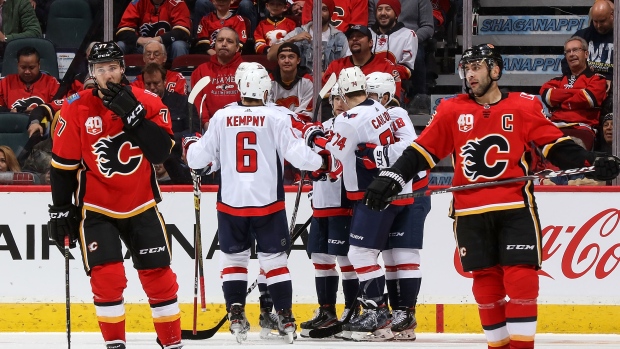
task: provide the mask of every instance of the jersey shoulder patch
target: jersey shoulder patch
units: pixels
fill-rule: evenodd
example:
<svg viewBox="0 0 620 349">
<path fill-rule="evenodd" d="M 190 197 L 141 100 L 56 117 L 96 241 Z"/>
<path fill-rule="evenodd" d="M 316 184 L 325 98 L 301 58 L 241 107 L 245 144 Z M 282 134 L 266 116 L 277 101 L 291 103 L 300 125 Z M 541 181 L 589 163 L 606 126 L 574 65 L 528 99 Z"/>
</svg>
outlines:
<svg viewBox="0 0 620 349">
<path fill-rule="evenodd" d="M 80 97 L 78 93 L 74 93 L 74 94 L 68 97 L 67 98 L 67 102 L 70 104 L 75 101 L 79 99 L 80 99 Z"/>
</svg>

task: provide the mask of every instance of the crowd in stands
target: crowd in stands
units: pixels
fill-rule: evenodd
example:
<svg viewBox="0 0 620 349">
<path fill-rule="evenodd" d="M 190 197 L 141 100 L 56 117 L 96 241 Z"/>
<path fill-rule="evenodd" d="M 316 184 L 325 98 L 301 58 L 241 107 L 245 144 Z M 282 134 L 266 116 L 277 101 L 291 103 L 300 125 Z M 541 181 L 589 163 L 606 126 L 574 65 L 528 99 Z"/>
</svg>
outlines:
<svg viewBox="0 0 620 349">
<path fill-rule="evenodd" d="M 397 95 L 403 107 L 412 115 L 430 113 L 430 95 L 437 73 L 434 41 L 444 36 L 447 23 L 460 18 L 454 14 L 463 6 L 460 0 L 321 0 L 321 72 L 313 72 L 312 40 L 314 36 L 312 21 L 313 0 L 120 0 L 114 2 L 115 40 L 126 55 L 140 56 L 139 70 L 126 82 L 157 94 L 170 109 L 176 145 L 170 160 L 162 164 L 168 181 L 174 183 L 190 183 L 191 179 L 182 159 L 180 147 L 182 134 L 206 129 L 215 110 L 239 99 L 234 73 L 242 62 L 259 62 L 269 69 L 273 84 L 270 102 L 294 111 L 301 118 L 310 120 L 314 107 L 329 110 L 327 100 L 313 101 L 313 79 L 320 79 L 324 83 L 333 72 L 336 76 L 344 67 L 359 66 L 365 74 L 383 72 L 392 74 L 397 84 Z M 611 91 L 613 67 L 613 1 L 596 0 L 591 9 L 591 26 L 575 33 L 576 38 L 568 38 L 564 46 L 565 61 L 563 75 L 544 84 L 540 90 L 541 98 L 551 112 L 551 120 L 568 135 L 582 140 L 586 148 L 610 152 L 608 124 L 612 123 Z M 28 46 L 17 53 L 18 73 L 4 76 L 0 84 L 0 112 L 29 113 L 29 143 L 15 152 L 19 163 L 23 166 L 30 158 L 31 166 L 44 176 L 46 169 L 32 164 L 31 158 L 45 153 L 45 147 L 35 148 L 35 144 L 49 137 L 49 127 L 65 96 L 95 86 L 83 59 L 61 97 L 57 79 L 40 71 L 40 58 L 36 47 Z M 0 56 L 8 42 L 25 37 L 44 37 L 47 25 L 47 14 L 54 0 L 0 0 Z M 196 98 L 195 108 L 187 102 L 187 94 L 198 81 L 208 75 L 211 83 Z M 83 0 L 89 4 L 94 17 L 103 15 L 103 1 Z M 97 27 L 89 37 L 90 41 L 103 39 L 101 28 Z M 174 62 L 194 62 L 189 74 Z"/>
</svg>

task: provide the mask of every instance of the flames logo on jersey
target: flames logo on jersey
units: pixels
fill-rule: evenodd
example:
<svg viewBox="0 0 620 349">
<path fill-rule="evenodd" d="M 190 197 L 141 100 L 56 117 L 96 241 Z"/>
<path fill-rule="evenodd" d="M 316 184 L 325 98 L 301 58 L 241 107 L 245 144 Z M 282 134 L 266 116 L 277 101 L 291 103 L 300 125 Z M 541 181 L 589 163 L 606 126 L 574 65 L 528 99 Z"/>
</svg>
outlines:
<svg viewBox="0 0 620 349">
<path fill-rule="evenodd" d="M 93 153 L 97 156 L 96 160 L 99 170 L 104 176 L 109 178 L 116 174 L 123 175 L 129 175 L 136 171 L 141 163 L 143 154 L 139 148 L 132 144 L 126 133 L 122 132 L 114 136 L 109 136 L 99 139 L 93 146 Z"/>
<path fill-rule="evenodd" d="M 498 178 L 507 168 L 508 160 L 503 160 L 495 159 L 493 164 L 489 163 L 489 154 L 493 148 L 496 148 L 496 154 L 509 153 L 509 143 L 503 136 L 496 134 L 492 134 L 480 139 L 470 140 L 460 148 L 461 152 L 460 155 L 463 159 L 462 164 L 463 171 L 465 176 L 472 181 L 482 178 L 493 179 Z"/>
<path fill-rule="evenodd" d="M 42 104 L 46 103 L 40 97 L 36 96 L 31 96 L 31 97 L 19 99 L 14 102 L 11 106 L 11 109 L 16 109 L 17 112 L 21 113 L 25 112 L 28 108 L 33 108 L 41 104 Z"/>
<path fill-rule="evenodd" d="M 388 36 L 386 35 L 379 35 L 377 39 L 377 46 L 381 47 L 386 45 L 388 40 Z"/>
<path fill-rule="evenodd" d="M 141 36 L 146 37 L 154 37 L 163 35 L 164 33 L 168 32 L 172 29 L 170 24 L 166 21 L 160 21 L 153 23 L 145 23 L 140 26 L 139 31 Z"/>
<path fill-rule="evenodd" d="M 273 44 L 280 43 L 280 41 L 284 38 L 287 33 L 285 30 L 277 29 L 265 33 L 265 37 L 267 42 L 267 45 L 271 46 Z"/>
<path fill-rule="evenodd" d="M 276 104 L 290 110 L 295 110 L 300 104 L 300 102 L 298 96 L 286 96 L 288 97 L 283 97 L 276 100 L 275 103 Z"/>
</svg>

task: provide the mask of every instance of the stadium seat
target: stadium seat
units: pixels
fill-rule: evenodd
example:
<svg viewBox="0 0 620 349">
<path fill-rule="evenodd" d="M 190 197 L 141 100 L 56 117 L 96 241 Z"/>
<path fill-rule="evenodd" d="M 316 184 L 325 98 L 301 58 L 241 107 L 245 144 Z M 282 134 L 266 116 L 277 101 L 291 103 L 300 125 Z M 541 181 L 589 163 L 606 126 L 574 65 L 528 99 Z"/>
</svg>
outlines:
<svg viewBox="0 0 620 349">
<path fill-rule="evenodd" d="M 252 55 L 243 55 L 241 56 L 243 61 L 246 62 L 255 62 L 260 64 L 264 66 L 269 72 L 273 72 L 274 70 L 278 68 L 277 62 L 275 61 L 270 61 L 268 60 L 266 55 L 261 55 L 256 54 Z"/>
<path fill-rule="evenodd" d="M 125 54 L 124 59 L 126 68 L 125 69 L 125 75 L 129 77 L 133 77 L 141 74 L 142 70 L 145 65 L 143 55 L 144 54 L 136 53 L 134 54 Z"/>
<path fill-rule="evenodd" d="M 91 8 L 85 0 L 55 0 L 50 6 L 47 23 L 46 38 L 53 42 L 58 51 L 62 51 L 66 50 L 75 52 L 79 47 L 89 30 L 93 20 L 91 16 Z"/>
<path fill-rule="evenodd" d="M 210 56 L 205 54 L 189 54 L 177 57 L 173 60 L 171 66 L 171 70 L 176 71 L 181 73 L 185 76 L 190 76 L 197 66 L 210 60 Z"/>
<path fill-rule="evenodd" d="M 16 155 L 19 155 L 29 138 L 27 130 L 29 123 L 29 116 L 25 114 L 19 113 L 6 112 L 4 113 L 0 113 L 0 145 L 5 145 L 10 147 Z"/>
<path fill-rule="evenodd" d="M 49 40 L 38 38 L 23 38 L 9 41 L 5 49 L 2 67 L 2 76 L 4 76 L 17 73 L 17 51 L 26 46 L 32 46 L 38 50 L 41 60 L 41 71 L 53 76 L 58 79 L 59 77 L 59 72 L 56 51 L 53 43 Z"/>
</svg>

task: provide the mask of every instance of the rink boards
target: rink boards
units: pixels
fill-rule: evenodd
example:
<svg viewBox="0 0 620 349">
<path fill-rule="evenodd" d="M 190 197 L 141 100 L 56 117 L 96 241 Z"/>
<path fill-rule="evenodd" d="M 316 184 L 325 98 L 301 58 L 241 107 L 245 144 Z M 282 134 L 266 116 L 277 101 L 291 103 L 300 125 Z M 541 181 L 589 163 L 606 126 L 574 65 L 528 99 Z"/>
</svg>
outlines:
<svg viewBox="0 0 620 349">
<path fill-rule="evenodd" d="M 585 190 L 567 193 L 565 188 L 538 189 L 536 196 L 542 223 L 543 244 L 542 248 L 543 268 L 540 272 L 539 332 L 568 333 L 618 333 L 620 312 L 620 192 L 609 188 L 595 188 L 596 192 Z M 50 192 L 29 191 L 28 187 L 19 187 L 23 192 L 0 191 L 0 263 L 2 270 L 0 281 L 0 331 L 64 331 L 65 303 L 64 256 L 46 240 L 47 205 L 51 202 Z M 417 309 L 418 332 L 481 332 L 477 312 L 471 292 L 471 278 L 461 270 L 455 250 L 451 219 L 447 217 L 451 194 L 432 196 L 432 209 L 426 220 L 424 246 L 422 257 L 423 282 Z M 173 269 L 178 276 L 184 328 L 191 328 L 194 277 L 193 246 L 193 228 L 195 220 L 192 194 L 189 187 L 174 187 L 163 193 L 165 199 L 159 206 L 172 237 L 173 255 Z M 213 327 L 224 315 L 216 234 L 217 222 L 215 210 L 216 193 L 206 188 L 202 195 L 201 218 L 207 306 L 207 312 L 199 314 L 199 329 Z M 294 293 L 294 312 L 299 322 L 311 318 L 316 302 L 313 266 L 304 250 L 305 235 L 296 242 L 289 261 Z M 72 316 L 73 331 L 98 331 L 88 278 L 84 273 L 78 250 L 74 249 L 70 264 Z M 129 283 L 125 292 L 128 331 L 152 331 L 152 324 L 149 307 L 130 260 L 125 262 Z M 248 317 L 256 326 L 258 317 L 258 290 L 248 296 Z M 302 225 L 311 215 L 310 203 L 303 194 L 296 224 Z M 258 274 L 258 261 L 250 263 L 248 278 L 251 284 Z M 287 192 L 287 213 L 292 212 L 296 192 Z"/>
</svg>

